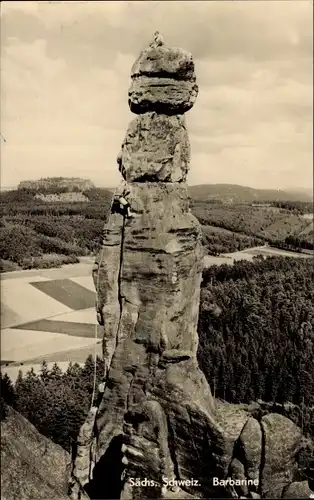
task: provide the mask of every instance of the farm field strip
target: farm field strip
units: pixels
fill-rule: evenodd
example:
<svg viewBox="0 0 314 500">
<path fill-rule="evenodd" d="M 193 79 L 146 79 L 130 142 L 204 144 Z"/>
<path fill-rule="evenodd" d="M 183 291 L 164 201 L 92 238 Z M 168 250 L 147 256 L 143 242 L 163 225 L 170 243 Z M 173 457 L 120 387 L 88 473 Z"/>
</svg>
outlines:
<svg viewBox="0 0 314 500">
<path fill-rule="evenodd" d="M 72 279 L 70 280 L 85 288 L 95 293 L 95 287 L 91 273 L 87 276 L 82 276 L 70 278 Z"/>
<path fill-rule="evenodd" d="M 72 362 L 85 363 L 86 359 L 90 354 L 94 355 L 95 353 L 100 356 L 102 352 L 102 344 L 100 340 L 96 343 L 92 344 L 62 351 L 54 352 L 48 354 L 37 356 L 33 358 L 29 358 L 22 366 L 32 365 L 40 363 L 44 360 L 48 362 Z M 10 366 L 21 366 L 19 362 L 15 362 Z"/>
<path fill-rule="evenodd" d="M 96 325 L 97 321 L 95 307 L 93 307 L 87 309 L 75 311 L 64 314 L 59 315 L 51 319 L 57 319 L 59 321 L 75 323 L 86 323 L 90 325 Z"/>
<path fill-rule="evenodd" d="M 4 311 L 10 311 L 9 317 L 3 316 L 1 319 L 1 327 L 10 327 L 10 322 L 9 321 L 12 316 L 13 311 L 21 321 L 19 323 L 24 322 L 24 323 L 60 314 L 64 314 L 68 312 L 73 312 L 70 308 L 51 297 L 49 297 L 31 285 L 28 281 L 21 279 L 7 280 L 1 283 L 1 306 L 4 305 Z M 39 283 L 46 283 L 46 280 L 39 281 Z"/>
<path fill-rule="evenodd" d="M 48 296 L 60 302 L 72 310 L 79 310 L 89 308 L 95 306 L 95 293 L 88 289 L 76 283 L 70 279 L 60 279 L 56 280 L 33 282 L 30 284 Z"/>
<path fill-rule="evenodd" d="M 95 342 L 95 338 L 78 337 L 65 335 L 62 333 L 53 333 L 45 331 L 35 330 L 24 330 L 11 328 L 2 330 L 1 335 L 1 358 L 16 361 L 26 361 L 31 358 L 57 352 L 85 346 L 93 345 Z"/>
<path fill-rule="evenodd" d="M 65 335 L 76 337 L 95 338 L 95 324 L 91 324 L 79 322 L 63 321 L 47 319 L 42 319 L 38 321 L 20 325 L 14 328 L 19 329 L 25 331 L 41 331 L 53 333 L 59 333 Z M 102 331 L 101 327 L 97 324 L 97 336 L 100 337 Z"/>
<path fill-rule="evenodd" d="M 271 247 L 264 247 L 258 252 L 257 256 L 259 254 L 278 256 L 283 256 L 297 258 L 308 258 L 312 255 L 309 254 L 305 254 L 296 252 L 291 252 L 287 250 L 284 250 Z"/>
<path fill-rule="evenodd" d="M 293 252 L 291 252 L 271 247 L 264 246 L 258 247 L 245 249 L 241 251 L 226 254 L 222 254 L 216 257 L 217 256 L 206 255 L 204 258 L 204 268 L 208 267 L 212 265 L 216 265 L 227 264 L 232 265 L 234 261 L 239 260 L 245 260 L 252 261 L 254 256 L 262 255 L 265 256 L 281 256 L 297 258 L 310 258 L 312 255 Z"/>
<path fill-rule="evenodd" d="M 94 262 L 94 258 L 90 257 L 82 257 L 82 262 L 74 264 L 68 264 L 64 265 L 59 268 L 43 269 L 20 270 L 1 273 L 1 281 L 9 280 L 14 279 L 23 279 L 28 280 L 29 278 L 38 277 L 49 279 L 61 279 L 87 276 L 91 275 Z"/>
</svg>

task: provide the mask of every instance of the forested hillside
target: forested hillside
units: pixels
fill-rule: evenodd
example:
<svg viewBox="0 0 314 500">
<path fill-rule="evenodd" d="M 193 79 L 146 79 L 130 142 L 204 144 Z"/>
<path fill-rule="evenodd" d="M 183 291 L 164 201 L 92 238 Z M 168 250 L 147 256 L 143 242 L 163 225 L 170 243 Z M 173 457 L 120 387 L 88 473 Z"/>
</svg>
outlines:
<svg viewBox="0 0 314 500">
<path fill-rule="evenodd" d="M 78 256 L 94 254 L 98 249 L 102 239 L 102 231 L 108 212 L 112 195 L 107 189 L 91 189 L 83 193 L 89 201 L 85 202 L 55 202 L 51 203 L 36 199 L 32 191 L 23 189 L 16 191 L 11 191 L 1 194 L 0 203 L 2 216 L 1 223 L 0 257 L 2 261 L 2 270 L 10 270 L 14 263 L 23 268 L 42 267 L 55 267 L 63 263 L 78 262 Z"/>
<path fill-rule="evenodd" d="M 296 404 L 314 405 L 314 367 L 313 363 L 314 341 L 314 310 L 313 263 L 307 260 L 276 257 L 270 257 L 265 260 L 257 258 L 254 262 L 239 261 L 232 266 L 212 266 L 204 271 L 201 293 L 201 302 L 199 322 L 199 363 L 217 396 L 232 402 L 245 402 L 258 399 L 281 402 L 289 401 Z"/>
<path fill-rule="evenodd" d="M 202 201 L 207 200 L 216 199 L 227 201 L 232 201 L 236 203 L 251 202 L 257 202 L 284 201 L 288 200 L 293 201 L 300 201 L 308 202 L 313 200 L 313 190 L 290 190 L 286 191 L 278 189 L 256 189 L 251 187 L 231 184 L 203 184 L 189 187 L 190 194 L 193 199 Z"/>
<path fill-rule="evenodd" d="M 9 270 L 20 267 L 25 269 L 35 267 L 54 267 L 66 263 L 77 262 L 79 256 L 94 255 L 102 241 L 102 230 L 107 217 L 113 192 L 106 189 L 96 188 L 91 185 L 84 191 L 79 191 L 80 179 L 74 179 L 73 191 L 70 191 L 69 179 L 64 182 L 54 178 L 50 181 L 42 178 L 40 185 L 0 193 L 1 221 L 1 239 L 0 248 L 1 270 Z M 202 225 L 203 231 L 203 242 L 207 253 L 214 255 L 229 252 L 233 252 L 260 245 L 266 242 L 288 250 L 313 250 L 313 222 L 303 215 L 312 209 L 309 202 L 274 201 L 266 206 L 254 206 L 249 203 L 225 203 L 221 200 L 195 200 L 191 199 L 191 209 Z"/>
<path fill-rule="evenodd" d="M 225 229 L 237 234 L 240 234 L 239 238 L 248 237 L 264 241 L 279 247 L 294 250 L 299 250 L 304 249 L 313 250 L 313 221 L 303 217 L 302 210 L 299 202 L 295 204 L 291 202 L 283 208 L 276 206 L 253 206 L 249 204 L 228 204 L 214 203 L 203 201 L 191 201 L 191 209 L 203 226 L 213 226 Z M 306 208 L 310 210 L 309 203 Z"/>
</svg>

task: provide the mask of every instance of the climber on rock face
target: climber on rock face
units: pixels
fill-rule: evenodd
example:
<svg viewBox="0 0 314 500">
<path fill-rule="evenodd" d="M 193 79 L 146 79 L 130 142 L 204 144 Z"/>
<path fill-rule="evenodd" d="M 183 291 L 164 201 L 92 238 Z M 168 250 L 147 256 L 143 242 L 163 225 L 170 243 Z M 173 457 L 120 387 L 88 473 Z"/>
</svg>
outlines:
<svg viewBox="0 0 314 500">
<path fill-rule="evenodd" d="M 117 210 L 119 213 L 129 219 L 135 217 L 136 213 L 135 215 L 131 210 L 131 208 L 127 198 L 131 191 L 127 188 L 125 188 L 122 193 L 118 197 L 117 202 L 118 200 L 117 206 L 118 204 Z"/>
<path fill-rule="evenodd" d="M 123 216 L 124 214 L 127 218 L 131 218 L 133 214 L 132 213 L 130 207 L 130 205 L 126 198 L 127 195 L 128 197 L 129 192 L 124 191 L 122 195 L 119 198 L 120 209 L 122 214 Z"/>
</svg>

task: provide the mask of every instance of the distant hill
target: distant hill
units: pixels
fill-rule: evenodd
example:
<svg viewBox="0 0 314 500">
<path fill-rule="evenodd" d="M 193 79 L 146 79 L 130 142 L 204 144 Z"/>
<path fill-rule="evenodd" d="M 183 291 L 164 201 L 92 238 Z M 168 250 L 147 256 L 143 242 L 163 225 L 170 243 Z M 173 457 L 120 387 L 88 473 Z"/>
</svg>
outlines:
<svg viewBox="0 0 314 500">
<path fill-rule="evenodd" d="M 22 181 L 16 189 L 2 189 L 0 193 L 0 203 L 37 203 L 35 202 L 60 203 L 85 202 L 110 200 L 112 196 L 111 190 L 104 188 L 96 188 L 94 184 L 90 180 L 76 177 L 51 177 L 35 180 Z"/>
<path fill-rule="evenodd" d="M 35 205 L 41 202 L 52 204 L 55 203 L 62 203 L 69 204 L 67 203 L 90 202 L 110 202 L 113 194 L 109 189 L 103 188 L 95 188 L 95 187 L 82 191 L 78 190 L 70 191 L 68 188 L 64 189 L 53 186 L 49 188 L 40 190 L 38 189 L 20 188 L 13 190 L 0 191 L 0 204 L 12 204 L 16 203 L 21 204 L 28 204 Z"/>
<path fill-rule="evenodd" d="M 10 191 L 18 189 L 17 188 L 17 186 L 6 186 L 0 185 L 0 192 Z"/>
<path fill-rule="evenodd" d="M 284 190 L 288 193 L 292 193 L 292 194 L 297 196 L 304 195 L 310 197 L 310 199 L 313 199 L 313 188 L 306 188 L 299 187 L 295 188 L 288 188 Z"/>
<path fill-rule="evenodd" d="M 33 180 L 21 181 L 18 187 L 19 190 L 23 189 L 35 191 L 43 193 L 46 192 L 52 193 L 71 192 L 83 192 L 87 190 L 96 188 L 94 185 L 89 179 L 85 179 L 77 177 L 49 177 L 45 178 L 42 178 L 38 180 Z"/>
<path fill-rule="evenodd" d="M 205 184 L 201 185 L 189 186 L 189 192 L 191 197 L 195 200 L 219 200 L 227 203 L 252 202 L 281 201 L 311 201 L 313 198 L 313 192 L 311 196 L 310 190 L 291 191 L 287 191 L 271 189 L 257 189 L 245 186 L 229 184 Z"/>
</svg>

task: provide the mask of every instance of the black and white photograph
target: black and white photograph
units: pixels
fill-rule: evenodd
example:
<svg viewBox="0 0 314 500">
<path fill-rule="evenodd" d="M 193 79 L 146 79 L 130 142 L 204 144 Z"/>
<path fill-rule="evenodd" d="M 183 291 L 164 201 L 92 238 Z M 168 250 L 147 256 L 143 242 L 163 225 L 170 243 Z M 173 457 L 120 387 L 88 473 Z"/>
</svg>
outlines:
<svg viewBox="0 0 314 500">
<path fill-rule="evenodd" d="M 1 500 L 103 500 L 296 499 L 314 498 L 314 271 L 313 172 L 313 0 L 9 1 L 1 1 L 0 207 L 1 333 L 0 411 L 1 419 Z"/>
</svg>

